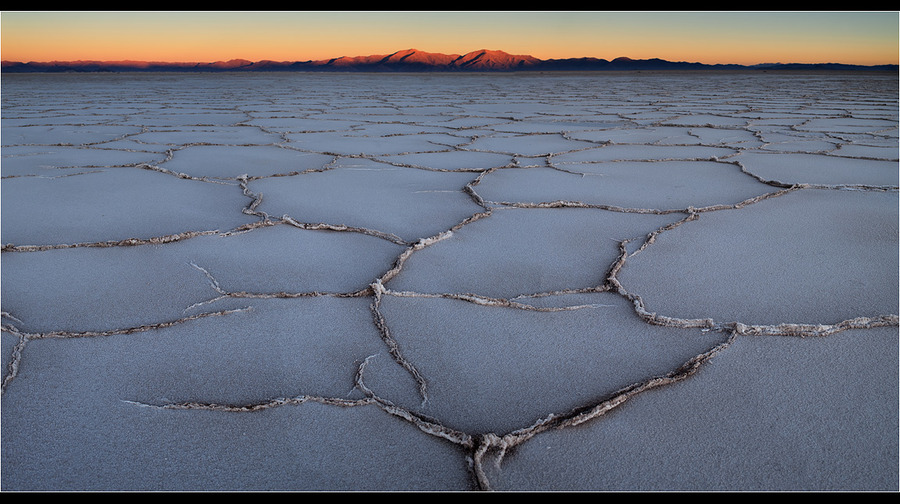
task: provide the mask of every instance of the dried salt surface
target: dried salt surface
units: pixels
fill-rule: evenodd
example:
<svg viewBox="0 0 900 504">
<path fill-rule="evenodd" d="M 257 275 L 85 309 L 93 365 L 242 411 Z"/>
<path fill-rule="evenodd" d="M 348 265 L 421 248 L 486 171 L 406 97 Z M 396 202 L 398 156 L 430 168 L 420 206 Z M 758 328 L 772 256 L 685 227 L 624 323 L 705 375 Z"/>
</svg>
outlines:
<svg viewBox="0 0 900 504">
<path fill-rule="evenodd" d="M 329 223 L 367 229 L 389 234 L 410 242 L 436 235 L 483 209 L 464 192 L 464 187 L 472 178 L 472 174 L 428 171 L 395 166 L 363 160 L 348 166 L 339 166 L 329 170 L 292 177 L 266 178 L 250 182 L 249 186 L 252 191 L 264 195 L 258 210 L 273 215 L 287 215 L 294 220 L 305 223 Z"/>
<path fill-rule="evenodd" d="M 385 240 L 359 233 L 339 233 L 322 230 L 305 230 L 287 225 L 271 225 L 251 232 L 211 233 L 160 246 L 94 247 L 49 250 L 39 253 L 5 255 L 2 289 L 5 309 L 29 322 L 18 327 L 28 332 L 62 331 L 111 331 L 124 327 L 136 327 L 209 311 L 209 302 L 229 297 L 247 305 L 245 300 L 271 297 L 291 298 L 318 293 L 352 293 L 367 290 L 371 279 L 382 275 L 403 247 Z"/>
<path fill-rule="evenodd" d="M 253 217 L 240 213 L 251 202 L 234 187 L 179 179 L 165 174 L 138 168 L 113 168 L 99 172 L 93 171 L 75 176 L 49 179 L 32 177 L 5 179 L 2 184 L 2 203 L 3 225 L 0 241 L 18 246 L 88 243 L 151 238 L 190 232 L 233 228 L 254 221 Z"/>
<path fill-rule="evenodd" d="M 837 117 L 831 118 L 813 117 L 797 128 L 803 131 L 817 131 L 831 134 L 850 133 L 862 133 L 877 134 L 886 131 L 892 131 L 896 129 L 896 124 L 889 119 L 869 118 Z"/>
<path fill-rule="evenodd" d="M 50 338 L 31 341 L 17 378 L 17 391 L 4 394 L 4 412 L 18 412 L 4 417 L 4 459 L 18 476 L 16 481 L 4 480 L 4 488 L 79 490 L 322 490 L 392 490 L 400 473 L 405 489 L 450 490 L 466 486 L 469 477 L 466 464 L 455 447 L 430 436 L 422 436 L 412 424 L 396 421 L 351 388 L 359 359 L 384 351 L 365 300 L 326 298 L 256 301 L 252 309 L 222 317 L 211 317 L 168 328 L 121 337 Z M 276 404 L 296 404 L 254 413 L 213 412 L 197 415 L 188 403 L 200 397 L 221 404 L 245 403 L 265 398 Z M 138 406 L 140 404 L 186 403 L 169 410 Z M 67 412 L 64 416 L 45 417 L 52 410 Z"/>
<path fill-rule="evenodd" d="M 709 127 L 728 127 L 733 128 L 742 127 L 747 125 L 747 121 L 740 117 L 728 117 L 720 115 L 704 114 L 700 113 L 698 114 L 692 114 L 685 116 L 681 116 L 661 121 L 662 125 L 706 126 Z"/>
<path fill-rule="evenodd" d="M 560 119 L 552 121 L 540 121 L 537 117 L 533 121 L 491 125 L 491 130 L 504 133 L 537 134 L 552 132 L 563 134 L 568 138 L 577 140 L 580 133 L 589 134 L 599 129 L 615 128 L 627 125 L 627 122 L 616 116 L 612 115 L 605 118 L 592 115 L 582 120 L 577 119 L 577 115 L 570 119 Z"/>
<path fill-rule="evenodd" d="M 401 135 L 391 141 L 385 141 L 385 136 L 375 135 L 368 136 L 342 132 L 331 132 L 317 133 L 285 133 L 284 137 L 294 146 L 300 149 L 347 156 L 356 155 L 387 155 L 426 151 L 452 150 L 450 146 L 454 146 L 465 142 L 466 138 L 459 138 L 449 134 L 429 134 Z"/>
<path fill-rule="evenodd" d="M 842 145 L 835 149 L 832 153 L 836 155 L 854 158 L 873 159 L 882 159 L 892 161 L 896 164 L 898 160 L 898 150 L 894 147 L 885 147 L 868 145 L 850 145 L 848 146 Z"/>
<path fill-rule="evenodd" d="M 683 214 L 662 215 L 618 212 L 591 208 L 517 208 L 495 210 L 489 217 L 477 220 L 461 228 L 448 237 L 413 254 L 403 264 L 402 270 L 384 285 L 391 290 L 430 293 L 475 294 L 488 297 L 505 299 L 524 294 L 533 294 L 570 289 L 586 289 L 603 286 L 609 267 L 619 255 L 619 242 L 626 239 L 640 239 L 661 227 L 676 223 L 684 218 Z"/>
<path fill-rule="evenodd" d="M 121 247 L 114 246 L 51 250 L 31 253 L 4 254 L 2 284 L 3 309 L 22 321 L 14 324 L 22 331 L 39 333 L 57 331 L 108 331 L 145 325 L 182 318 L 186 307 L 212 298 L 216 294 L 209 286 L 203 284 L 204 276 L 185 261 L 174 262 L 149 246 Z"/>
<path fill-rule="evenodd" d="M 150 238 L 201 231 L 232 228 L 254 221 L 252 217 L 239 213 L 250 201 L 232 187 L 179 179 L 164 174 L 137 168 L 113 168 L 99 172 L 94 171 L 76 176 L 49 179 L 26 177 L 4 180 L 2 188 L 2 211 L 4 215 L 1 242 L 18 246 L 88 243 Z M 223 207 L 231 209 L 231 213 L 222 212 Z"/>
<path fill-rule="evenodd" d="M 727 157 L 737 153 L 734 149 L 720 147 L 685 145 L 677 145 L 614 144 L 588 150 L 584 150 L 556 155 L 552 159 L 555 164 L 564 167 L 569 164 L 605 161 L 619 161 L 642 160 L 662 161 L 667 160 L 714 160 Z"/>
<path fill-rule="evenodd" d="M 498 152 L 528 156 L 538 156 L 553 153 L 566 152 L 596 147 L 593 143 L 566 139 L 562 134 L 535 134 L 526 135 L 500 134 L 490 137 L 480 137 L 466 146 L 469 150 Z"/>
<path fill-rule="evenodd" d="M 428 170 L 451 171 L 466 171 L 479 172 L 494 168 L 500 168 L 514 164 L 514 156 L 489 152 L 482 152 L 461 150 L 459 151 L 445 151 L 421 153 L 404 154 L 389 156 L 381 156 L 377 159 L 393 165 L 410 167 Z"/>
<path fill-rule="evenodd" d="M 167 148 L 178 147 L 185 145 L 239 145 L 243 146 L 252 145 L 274 145 L 283 141 L 278 133 L 260 130 L 259 127 L 243 124 L 239 126 L 229 127 L 182 127 L 145 132 L 129 137 L 144 146 L 149 147 L 160 145 Z"/>
<path fill-rule="evenodd" d="M 422 408 L 423 413 L 442 420 L 443 425 L 467 432 L 510 432 L 526 424 L 594 402 L 646 377 L 663 374 L 721 342 L 724 337 L 717 333 L 683 332 L 657 326 L 648 327 L 636 314 L 628 301 L 614 293 L 605 292 L 582 296 L 586 304 L 570 305 L 568 310 L 548 311 L 493 307 L 456 299 L 386 296 L 381 302 L 380 308 L 404 354 L 428 380 L 427 401 Z M 380 382 L 375 371 L 367 375 L 367 382 L 389 394 L 390 384 Z M 417 409 L 422 398 L 409 397 L 402 403 L 411 409 Z M 509 365 L 497 366 L 497 356 L 501 356 Z"/>
<path fill-rule="evenodd" d="M 689 129 L 690 135 L 697 138 L 700 144 L 707 145 L 720 145 L 735 148 L 757 148 L 763 143 L 754 132 L 743 129 L 709 128 L 697 127 Z"/>
<path fill-rule="evenodd" d="M 695 145 L 700 143 L 700 139 L 692 135 L 689 128 L 674 127 L 635 128 L 625 124 L 611 125 L 607 128 L 598 130 L 576 131 L 567 134 L 571 138 L 603 143 L 614 143 L 669 144 L 682 144 Z"/>
<path fill-rule="evenodd" d="M 57 177 L 70 175 L 76 173 L 110 167 L 131 166 L 161 162 L 165 160 L 165 155 L 157 152 L 145 152 L 129 150 L 109 149 L 107 144 L 102 148 L 92 147 L 54 146 L 50 147 L 40 146 L 8 146 L 3 148 L 2 156 L 3 178 L 23 176 Z"/>
<path fill-rule="evenodd" d="M 745 152 L 731 158 L 747 171 L 764 180 L 777 181 L 784 184 L 851 185 L 897 187 L 899 175 L 897 161 L 892 161 L 868 158 L 847 158 L 835 155 L 796 153 L 786 154 L 782 153 L 772 154 L 756 152 Z"/>
<path fill-rule="evenodd" d="M 238 74 L 4 75 L 2 199 L 3 490 L 740 490 L 897 490 L 897 83 L 894 76 L 822 74 L 722 74 L 571 74 L 525 75 Z"/>
<path fill-rule="evenodd" d="M 135 123 L 140 123 L 141 127 L 171 128 L 195 126 L 207 126 L 211 125 L 234 126 L 247 120 L 248 116 L 239 111 L 218 111 L 205 108 L 180 107 L 172 109 L 168 108 L 154 112 L 145 112 L 140 115 L 140 121 L 128 121 Z"/>
<path fill-rule="evenodd" d="M 358 117 L 354 120 L 348 119 L 336 119 L 316 117 L 296 117 L 293 111 L 286 117 L 281 116 L 277 111 L 271 111 L 263 115 L 257 115 L 243 123 L 251 128 L 259 128 L 259 133 L 278 134 L 280 142 L 282 133 L 330 132 L 347 131 L 366 123 Z"/>
<path fill-rule="evenodd" d="M 91 146 L 92 149 L 98 151 L 107 150 L 117 152 L 129 152 L 150 153 L 154 154 L 151 161 L 145 161 L 137 165 L 157 163 L 164 161 L 167 157 L 168 152 L 173 148 L 169 145 L 143 142 L 138 139 L 139 135 L 134 135 L 129 137 L 111 141 L 105 142 L 101 145 Z"/>
<path fill-rule="evenodd" d="M 486 464 L 496 490 L 573 490 L 598 489 L 617 491 L 766 491 L 770 489 L 844 491 L 896 488 L 897 436 L 885 435 L 898 429 L 897 361 L 898 341 L 896 327 L 846 331 L 822 339 L 772 338 L 740 338 L 690 379 L 642 394 L 597 422 L 581 425 L 576 436 L 564 430 L 551 431 L 517 448 L 514 456 L 506 455 L 499 471 L 492 463 Z"/>
<path fill-rule="evenodd" d="M 794 139 L 786 138 L 778 141 L 768 141 L 762 150 L 767 151 L 801 153 L 827 153 L 835 150 L 837 146 L 835 142 L 831 142 L 826 140 L 810 139 Z"/>
<path fill-rule="evenodd" d="M 496 170 L 482 178 L 476 190 L 486 201 L 510 204 L 536 204 L 559 201 L 566 201 L 588 205 L 607 205 L 625 208 L 673 210 L 686 209 L 691 206 L 703 207 L 726 204 L 735 204 L 773 191 L 771 187 L 741 173 L 740 168 L 732 164 L 703 161 L 677 161 L 635 162 L 622 161 L 618 162 L 568 164 L 564 167 Z M 704 184 L 696 184 L 701 179 Z"/>
<path fill-rule="evenodd" d="M 61 124 L 45 126 L 41 125 L 18 126 L 12 128 L 2 126 L 2 140 L 2 147 L 21 145 L 47 146 L 64 145 L 89 145 L 100 144 L 140 132 L 140 128 L 122 126 L 92 125 L 85 126 Z"/>
<path fill-rule="evenodd" d="M 648 310 L 688 319 L 711 318 L 721 323 L 736 322 L 752 325 L 835 323 L 860 316 L 871 317 L 896 313 L 898 296 L 898 198 L 896 192 L 874 192 L 803 189 L 741 209 L 704 213 L 697 219 L 661 235 L 653 246 L 627 259 L 617 277 L 625 289 L 641 296 Z"/>
<path fill-rule="evenodd" d="M 321 169 L 322 166 L 332 161 L 333 157 L 328 155 L 303 152 L 277 146 L 233 145 L 194 145 L 172 152 L 171 159 L 159 164 L 160 168 L 197 177 L 220 179 L 232 179 L 245 175 L 252 177 L 263 177 L 275 175 L 283 175 Z"/>
</svg>

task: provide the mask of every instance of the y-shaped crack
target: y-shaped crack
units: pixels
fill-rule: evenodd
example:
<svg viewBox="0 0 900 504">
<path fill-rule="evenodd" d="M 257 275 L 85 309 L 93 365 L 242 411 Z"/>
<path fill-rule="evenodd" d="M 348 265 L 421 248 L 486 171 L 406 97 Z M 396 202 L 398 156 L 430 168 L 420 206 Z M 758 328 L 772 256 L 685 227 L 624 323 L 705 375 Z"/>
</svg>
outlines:
<svg viewBox="0 0 900 504">
<path fill-rule="evenodd" d="M 303 229 L 363 233 L 406 247 L 389 270 L 370 284 L 352 292 L 268 292 L 226 291 L 206 269 L 192 265 L 204 273 L 218 297 L 190 306 L 190 310 L 223 298 L 290 298 L 324 296 L 347 297 L 372 297 L 372 320 L 393 359 L 415 379 L 424 403 L 428 398 L 425 378 L 406 357 L 392 334 L 380 306 L 384 296 L 458 299 L 482 306 L 547 312 L 578 309 L 594 305 L 541 308 L 518 301 L 522 299 L 570 293 L 615 292 L 629 300 L 638 316 L 648 324 L 679 328 L 697 328 L 728 333 L 726 341 L 692 358 L 670 373 L 636 382 L 599 401 L 562 414 L 552 413 L 530 426 L 507 433 L 466 433 L 446 427 L 436 420 L 397 405 L 378 395 L 363 382 L 363 372 L 371 357 L 360 363 L 354 386 L 366 396 L 361 400 L 308 395 L 280 398 L 244 405 L 229 405 L 193 402 L 154 406 L 169 409 L 202 409 L 247 413 L 275 407 L 313 402 L 340 407 L 374 406 L 415 426 L 423 432 L 448 441 L 466 451 L 479 489 L 492 488 L 485 467 L 488 457 L 495 456 L 498 465 L 509 451 L 547 430 L 565 428 L 598 419 L 640 393 L 691 377 L 699 368 L 741 336 L 828 336 L 842 331 L 899 325 L 897 315 L 852 318 L 833 324 L 799 324 L 749 325 L 738 322 L 720 322 L 710 319 L 682 319 L 649 312 L 638 294 L 625 291 L 617 275 L 628 259 L 653 245 L 658 235 L 709 212 L 739 208 L 801 189 L 813 188 L 897 191 L 895 186 L 791 184 L 758 176 L 734 158 L 702 159 L 737 165 L 744 174 L 776 190 L 735 204 L 675 209 L 632 208 L 564 200 L 535 203 L 485 201 L 475 188 L 487 177 L 501 169 L 523 168 L 521 161 L 539 157 L 550 168 L 576 176 L 584 174 L 556 166 L 550 160 L 564 151 L 536 155 L 509 153 L 515 159 L 508 165 L 484 170 L 463 168 L 455 171 L 478 173 L 462 190 L 484 211 L 441 233 L 410 243 L 390 233 L 335 223 L 306 223 L 287 215 L 275 219 L 258 209 L 263 197 L 249 189 L 249 182 L 263 177 L 244 175 L 229 180 L 199 177 L 144 163 L 137 167 L 185 179 L 239 186 L 250 203 L 241 211 L 260 220 L 220 234 L 242 233 L 281 223 Z M 619 241 L 619 254 L 599 286 L 582 289 L 567 289 L 543 293 L 527 293 L 504 300 L 475 293 L 444 293 L 430 294 L 392 290 L 387 287 L 413 253 L 450 238 L 460 226 L 491 216 L 494 206 L 524 208 L 596 208 L 615 212 L 652 214 L 685 213 L 685 218 L 649 233 L 636 251 L 628 252 L 632 239 Z M 765 110 L 741 96 L 722 101 L 716 95 L 713 102 L 736 106 L 729 112 L 685 113 L 678 98 L 635 98 L 631 89 L 626 97 L 611 89 L 595 107 L 622 121 L 623 127 L 634 128 L 647 122 L 643 115 L 649 114 L 655 127 L 682 127 L 703 146 L 719 146 L 723 144 L 704 145 L 695 127 L 748 130 L 755 139 L 766 142 L 761 132 L 750 127 L 752 112 Z M 478 126 L 447 127 L 450 134 L 469 137 L 469 144 L 445 145 L 441 152 L 463 151 L 499 153 L 471 148 L 475 141 L 492 135 L 477 130 L 500 133 L 506 123 L 522 124 L 541 116 L 506 112 L 473 114 L 466 106 L 479 104 L 480 99 L 470 97 L 468 102 L 455 96 L 447 120 L 463 117 L 481 117 L 487 119 Z M 2 315 L 16 324 L 4 324 L 2 330 L 17 337 L 3 391 L 16 374 L 27 342 L 33 339 L 109 336 L 160 329 L 203 317 L 223 315 L 241 310 L 227 310 L 188 316 L 173 321 L 109 331 L 25 333 L 16 328 L 20 322 L 6 312 Z M 153 238 L 38 246 L 6 244 L 2 252 L 23 252 L 82 247 L 102 247 L 164 244 L 219 231 L 195 231 Z M 295 176 L 332 169 L 338 158 L 362 158 L 403 167 L 435 171 L 451 171 L 385 160 L 383 156 L 305 150 L 292 147 L 289 132 L 258 126 L 249 126 L 280 137 L 280 147 L 332 156 L 332 161 L 320 167 L 269 175 L 265 177 Z M 567 142 L 580 141 L 595 145 L 564 152 L 576 152 L 627 144 L 574 138 L 571 131 L 550 130 L 530 134 L 558 135 Z M 307 105 L 303 119 L 340 109 L 323 98 L 320 105 Z M 352 131 L 362 124 L 420 124 L 415 122 L 369 120 L 353 121 L 344 131 Z M 379 96 L 381 104 L 400 114 L 403 107 L 389 97 Z M 257 117 L 235 105 L 232 109 L 245 116 L 235 124 L 247 125 Z M 91 148 L 136 135 L 132 132 L 107 141 L 84 143 Z M 803 135 L 809 120 L 788 127 L 792 132 Z M 730 121 L 745 114 L 743 125 L 722 126 L 718 121 Z M 817 107 L 818 100 L 804 96 L 804 108 Z M 853 117 L 851 108 L 842 109 L 832 117 Z M 881 129 L 878 134 L 887 139 L 896 128 Z M 604 108 L 611 103 L 624 109 L 609 113 Z M 572 101 L 587 95 L 572 88 Z M 657 140 L 649 144 L 661 147 L 669 145 Z M 544 103 L 557 107 L 556 100 L 546 99 Z M 176 148 L 166 150 L 168 162 Z M 275 97 L 265 101 L 272 106 L 278 103 Z M 210 143 L 186 143 L 178 148 Z M 425 127 L 413 134 L 429 134 Z M 436 151 L 428 147 L 418 153 Z M 751 150 L 742 146 L 736 152 Z"/>
</svg>

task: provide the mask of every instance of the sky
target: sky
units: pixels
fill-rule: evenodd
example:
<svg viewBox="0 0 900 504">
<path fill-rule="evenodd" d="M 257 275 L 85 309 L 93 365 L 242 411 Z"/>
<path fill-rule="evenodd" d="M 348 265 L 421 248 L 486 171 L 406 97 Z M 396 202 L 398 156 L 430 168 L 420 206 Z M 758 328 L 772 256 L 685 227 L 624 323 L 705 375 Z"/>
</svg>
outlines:
<svg viewBox="0 0 900 504">
<path fill-rule="evenodd" d="M 579 57 L 647 59 L 651 58 L 712 64 L 800 63 L 897 64 L 900 47 L 897 11 L 858 12 L 854 11 L 696 11 L 213 11 L 1 11 L 0 16 L 0 58 L 11 61 L 34 62 L 89 60 L 118 61 L 214 62 L 234 59 L 288 61 L 320 60 L 334 57 L 387 54 L 410 48 L 443 54 L 462 54 L 481 49 L 501 50 L 511 54 L 529 55 L 542 59 Z"/>
</svg>

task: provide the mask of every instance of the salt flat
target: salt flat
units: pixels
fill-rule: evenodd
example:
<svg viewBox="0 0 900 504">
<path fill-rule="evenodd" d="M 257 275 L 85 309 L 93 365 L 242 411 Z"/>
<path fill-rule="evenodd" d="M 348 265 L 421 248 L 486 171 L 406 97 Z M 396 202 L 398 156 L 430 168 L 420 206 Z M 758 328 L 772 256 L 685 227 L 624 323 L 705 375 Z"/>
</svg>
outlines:
<svg viewBox="0 0 900 504">
<path fill-rule="evenodd" d="M 888 74 L 707 73 L 391 74 L 6 74 L 2 76 L 2 228 L 2 490 L 383 490 L 467 491 L 472 490 L 847 490 L 898 491 L 898 428 L 898 80 Z"/>
</svg>

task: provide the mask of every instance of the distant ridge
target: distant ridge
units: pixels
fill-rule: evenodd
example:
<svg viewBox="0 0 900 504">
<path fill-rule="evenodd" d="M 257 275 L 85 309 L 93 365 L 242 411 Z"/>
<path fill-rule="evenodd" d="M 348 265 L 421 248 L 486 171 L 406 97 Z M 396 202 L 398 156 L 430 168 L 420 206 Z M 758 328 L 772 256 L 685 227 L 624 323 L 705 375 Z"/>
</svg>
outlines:
<svg viewBox="0 0 900 504">
<path fill-rule="evenodd" d="M 654 71 L 677 70 L 815 70 L 845 71 L 898 71 L 898 65 L 877 65 L 871 66 L 830 63 L 805 64 L 791 63 L 769 63 L 756 65 L 720 64 L 711 65 L 699 63 L 673 62 L 655 58 L 642 60 L 623 57 L 608 60 L 589 57 L 543 60 L 527 55 L 513 55 L 502 51 L 481 49 L 463 55 L 431 53 L 410 48 L 390 54 L 348 57 L 343 56 L 325 60 L 282 62 L 263 60 L 255 62 L 241 59 L 203 63 L 199 62 L 81 61 L 24 62 L 1 61 L 0 68 L 4 72 L 16 73 L 61 72 L 229 72 L 281 71 L 334 72 L 471 72 L 556 71 Z"/>
</svg>

